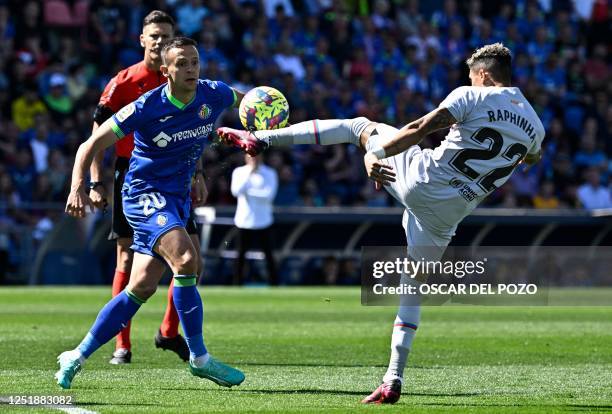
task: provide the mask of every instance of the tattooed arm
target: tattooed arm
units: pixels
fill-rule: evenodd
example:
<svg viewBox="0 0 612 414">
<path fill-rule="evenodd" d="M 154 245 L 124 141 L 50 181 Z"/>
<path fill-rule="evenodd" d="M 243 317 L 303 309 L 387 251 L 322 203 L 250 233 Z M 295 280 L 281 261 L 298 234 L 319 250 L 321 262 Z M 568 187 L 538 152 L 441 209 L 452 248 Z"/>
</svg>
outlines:
<svg viewBox="0 0 612 414">
<path fill-rule="evenodd" d="M 457 122 L 451 113 L 445 108 L 438 108 L 417 120 L 410 123 L 403 127 L 393 139 L 383 145 L 385 153 L 385 157 L 389 157 L 395 155 L 404 151 L 410 147 L 419 143 L 426 136 L 431 133 L 441 129 L 447 128 Z"/>
<path fill-rule="evenodd" d="M 379 162 L 380 159 L 392 156 L 402 152 L 410 147 L 419 143 L 427 135 L 440 129 L 446 128 L 457 122 L 451 113 L 445 108 L 438 108 L 421 118 L 408 124 L 398 131 L 397 135 L 381 147 L 375 148 L 364 155 L 364 164 L 368 177 L 373 180 L 379 185 L 387 185 L 395 181 L 395 174 L 391 166 L 385 163 Z"/>
</svg>

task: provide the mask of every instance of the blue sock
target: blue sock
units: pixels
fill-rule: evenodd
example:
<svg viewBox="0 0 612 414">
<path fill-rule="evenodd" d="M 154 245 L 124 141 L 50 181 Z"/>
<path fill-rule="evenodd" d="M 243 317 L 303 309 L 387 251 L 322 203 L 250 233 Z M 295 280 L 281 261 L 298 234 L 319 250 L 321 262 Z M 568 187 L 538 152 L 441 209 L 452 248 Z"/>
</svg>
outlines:
<svg viewBox="0 0 612 414">
<path fill-rule="evenodd" d="M 190 351 L 190 357 L 192 360 L 206 354 L 207 350 L 204 344 L 202 332 L 203 318 L 203 308 L 202 301 L 196 286 L 196 279 L 195 275 L 175 275 L 173 293 L 174 303 L 186 338 L 185 338 Z"/>
<path fill-rule="evenodd" d="M 137 297 L 126 289 L 116 296 L 104 306 L 97 316 L 96 320 L 88 333 L 77 348 L 86 359 L 100 347 L 116 336 L 131 319 L 145 301 Z"/>
</svg>

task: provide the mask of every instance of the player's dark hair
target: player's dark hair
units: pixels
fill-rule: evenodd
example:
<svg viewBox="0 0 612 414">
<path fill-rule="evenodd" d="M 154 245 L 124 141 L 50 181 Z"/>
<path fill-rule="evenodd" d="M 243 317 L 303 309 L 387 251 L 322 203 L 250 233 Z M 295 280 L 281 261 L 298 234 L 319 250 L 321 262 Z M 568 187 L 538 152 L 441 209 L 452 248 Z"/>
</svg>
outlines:
<svg viewBox="0 0 612 414">
<path fill-rule="evenodd" d="M 147 15 L 143 20 L 143 27 L 144 27 L 150 24 L 157 24 L 166 23 L 172 26 L 173 30 L 176 25 L 174 19 L 168 14 L 162 11 L 158 10 L 154 10 Z"/>
<path fill-rule="evenodd" d="M 511 75 L 512 59 L 510 50 L 501 43 L 495 43 L 493 44 L 486 45 L 476 50 L 466 61 L 466 63 L 470 69 L 476 70 L 482 68 L 489 72 L 494 79 L 509 85 L 511 81 Z"/>
<path fill-rule="evenodd" d="M 197 47 L 197 42 L 191 38 L 185 37 L 179 37 L 174 38 L 165 44 L 161 52 L 162 59 L 164 64 L 166 64 L 166 57 L 169 50 L 173 48 L 189 46 Z"/>
</svg>

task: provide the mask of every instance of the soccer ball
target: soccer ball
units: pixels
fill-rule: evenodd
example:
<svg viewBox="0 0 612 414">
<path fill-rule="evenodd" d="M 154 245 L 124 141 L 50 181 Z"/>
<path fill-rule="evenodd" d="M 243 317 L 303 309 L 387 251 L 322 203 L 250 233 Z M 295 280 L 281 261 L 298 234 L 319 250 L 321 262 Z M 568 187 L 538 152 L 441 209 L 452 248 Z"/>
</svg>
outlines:
<svg viewBox="0 0 612 414">
<path fill-rule="evenodd" d="M 266 86 L 260 86 L 250 90 L 243 98 L 240 104 L 239 111 L 240 120 L 245 129 L 252 131 L 257 130 L 265 130 L 281 128 L 287 126 L 289 115 L 289 106 L 288 102 L 282 93 L 274 88 Z"/>
</svg>

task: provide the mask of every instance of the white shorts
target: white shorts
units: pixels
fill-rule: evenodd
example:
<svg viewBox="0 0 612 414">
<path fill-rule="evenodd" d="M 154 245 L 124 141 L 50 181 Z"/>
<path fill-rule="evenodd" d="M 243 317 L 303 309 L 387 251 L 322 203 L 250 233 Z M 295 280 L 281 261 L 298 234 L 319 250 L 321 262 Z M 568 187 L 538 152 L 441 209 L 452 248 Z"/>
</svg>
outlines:
<svg viewBox="0 0 612 414">
<path fill-rule="evenodd" d="M 427 184 L 419 181 L 419 164 L 421 152 L 420 147 L 415 145 L 403 152 L 380 161 L 393 167 L 396 174 L 395 182 L 384 187 L 392 196 L 406 208 L 403 216 L 402 223 L 405 230 L 408 247 L 408 255 L 415 260 L 423 259 L 435 261 L 440 259 L 455 233 L 457 225 L 451 226 L 439 219 L 437 215 L 429 207 L 424 198 L 420 197 L 419 190 L 422 186 Z M 377 134 L 370 136 L 367 143 L 367 150 L 380 146 L 397 134 L 398 129 L 386 124 L 379 123 L 376 127 Z"/>
</svg>

